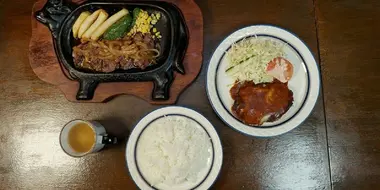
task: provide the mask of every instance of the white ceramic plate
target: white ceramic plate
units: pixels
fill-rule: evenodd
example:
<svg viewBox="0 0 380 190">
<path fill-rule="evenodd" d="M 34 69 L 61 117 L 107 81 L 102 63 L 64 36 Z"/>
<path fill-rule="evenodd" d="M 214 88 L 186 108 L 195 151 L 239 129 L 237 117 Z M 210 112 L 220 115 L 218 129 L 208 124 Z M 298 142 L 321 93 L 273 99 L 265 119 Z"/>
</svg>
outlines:
<svg viewBox="0 0 380 190">
<path fill-rule="evenodd" d="M 227 37 L 217 48 L 210 61 L 207 73 L 207 89 L 208 97 L 215 111 L 224 122 L 238 131 L 248 135 L 262 137 L 267 137 L 279 135 L 287 132 L 295 128 L 303 122 L 309 115 L 314 107 L 318 97 L 320 88 L 320 76 L 317 64 L 312 54 L 306 45 L 297 37 L 291 33 L 283 29 L 277 27 L 266 25 L 255 25 L 240 29 Z M 233 100 L 230 95 L 229 91 L 235 81 L 225 73 L 228 63 L 225 54 L 233 44 L 245 38 L 254 37 L 264 39 L 268 39 L 284 44 L 285 58 L 289 60 L 294 66 L 294 73 L 292 78 L 288 83 L 288 87 L 293 93 L 294 100 L 293 104 L 287 112 L 278 120 L 274 122 L 267 122 L 260 126 L 249 126 L 244 124 L 234 117 L 231 111 Z"/>
<path fill-rule="evenodd" d="M 144 179 L 143 175 L 140 171 L 138 166 L 138 162 L 136 159 L 136 150 L 138 146 L 138 142 L 139 138 L 143 133 L 146 128 L 150 126 L 150 124 L 164 117 L 185 117 L 194 121 L 198 124 L 199 127 L 203 128 L 210 138 L 211 143 L 212 147 L 212 153 L 211 162 L 208 169 L 197 182 L 193 184 L 185 184 L 180 186 L 172 187 L 174 186 L 169 187 L 164 184 L 159 184 L 156 188 L 161 190 L 172 189 L 189 189 L 206 190 L 210 188 L 213 184 L 217 178 L 221 169 L 223 158 L 222 146 L 218 135 L 212 124 L 204 117 L 200 114 L 193 110 L 187 108 L 175 106 L 171 106 L 158 109 L 150 113 L 140 120 L 133 130 L 129 138 L 126 149 L 126 159 L 129 172 L 135 182 L 140 189 L 149 190 L 156 189 L 149 185 L 147 181 Z"/>
</svg>

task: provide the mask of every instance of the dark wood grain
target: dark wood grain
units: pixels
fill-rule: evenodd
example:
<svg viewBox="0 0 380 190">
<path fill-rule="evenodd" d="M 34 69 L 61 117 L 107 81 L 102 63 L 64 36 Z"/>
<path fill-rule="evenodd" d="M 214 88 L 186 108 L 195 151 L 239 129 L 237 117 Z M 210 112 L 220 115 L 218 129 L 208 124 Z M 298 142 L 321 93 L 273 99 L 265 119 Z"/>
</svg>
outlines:
<svg viewBox="0 0 380 190">
<path fill-rule="evenodd" d="M 218 119 L 210 106 L 204 89 L 205 85 L 206 68 L 214 50 L 227 35 L 244 26 L 255 24 L 273 24 L 287 29 L 294 33 L 304 40 L 311 49 L 314 55 L 318 57 L 318 50 L 316 36 L 316 30 L 314 21 L 313 2 L 301 0 L 283 1 L 274 0 L 266 1 L 256 1 L 238 0 L 232 1 L 210 0 L 208 1 L 197 1 L 203 12 L 204 17 L 205 33 L 204 63 L 202 72 L 195 83 L 180 96 L 180 103 L 197 109 L 207 116 L 219 131 L 223 143 L 224 153 L 224 164 L 220 178 L 215 185 L 215 189 L 329 189 L 330 187 L 324 117 L 322 99 L 319 100 L 313 112 L 306 122 L 290 133 L 269 139 L 251 138 L 238 133 L 228 127 Z M 191 98 L 195 94 L 199 94 L 197 99 Z"/>
<path fill-rule="evenodd" d="M 184 64 L 186 75 L 182 75 L 175 72 L 174 75 L 175 80 L 171 86 L 169 99 L 164 101 L 156 101 L 152 100 L 151 96 L 153 88 L 153 82 L 123 82 L 103 83 L 99 84 L 95 91 L 93 99 L 80 102 L 105 102 L 120 94 L 125 94 L 134 95 L 143 99 L 153 104 L 174 104 L 177 100 L 181 92 L 192 83 L 199 73 L 202 65 L 203 29 L 203 19 L 202 14 L 198 6 L 191 0 L 177 1 L 179 0 L 164 0 L 173 3 L 181 9 L 189 31 L 189 43 L 186 54 L 184 58 Z M 29 47 L 30 47 L 29 56 L 30 64 L 35 74 L 42 80 L 46 82 L 57 86 L 69 101 L 75 102 L 79 102 L 76 98 L 79 85 L 78 81 L 71 80 L 66 77 L 68 72 L 58 62 L 54 49 L 51 34 L 48 28 L 36 20 L 34 16 L 35 12 L 42 9 L 47 0 L 39 0 L 33 5 L 31 18 L 32 28 L 32 34 Z M 72 2 L 83 3 L 85 0 L 72 0 Z"/>
<path fill-rule="evenodd" d="M 140 118 L 159 106 L 154 106 L 134 96 L 120 96 L 105 104 L 88 103 L 88 104 L 68 102 L 60 91 L 54 86 L 46 83 L 37 78 L 30 67 L 28 60 L 28 44 L 31 36 L 30 13 L 34 0 L 20 0 L 0 1 L 0 92 L 0 189 L 137 189 L 128 174 L 124 158 L 125 143 L 115 147 L 110 147 L 102 152 L 77 159 L 67 156 L 61 149 L 58 142 L 59 132 L 64 124 L 73 119 L 98 120 L 105 125 L 109 133 L 123 137 L 127 137 L 133 126 Z M 204 115 L 211 121 L 219 133 L 224 149 L 224 159 L 222 171 L 213 189 L 329 189 L 330 186 L 323 103 L 320 99 L 311 115 L 301 126 L 287 134 L 272 138 L 254 138 L 245 136 L 226 126 L 216 115 L 212 109 L 207 98 L 205 84 L 206 69 L 212 53 L 223 38 L 230 33 L 244 26 L 262 23 L 278 25 L 292 31 L 304 40 L 317 57 L 318 51 L 313 6 L 313 2 L 309 0 L 259 0 L 255 1 L 243 0 L 198 0 L 197 3 L 203 12 L 204 22 L 204 58 L 202 71 L 195 82 L 183 92 L 177 104 L 192 108 Z"/>
<path fill-rule="evenodd" d="M 378 82 L 380 78 L 380 49 L 378 36 L 380 29 L 380 1 L 374 0 L 359 1 L 351 0 L 332 1 L 326 0 L 317 0 L 317 16 L 322 69 L 325 100 L 329 147 L 331 158 L 332 183 L 334 189 L 380 189 L 380 86 Z"/>
</svg>

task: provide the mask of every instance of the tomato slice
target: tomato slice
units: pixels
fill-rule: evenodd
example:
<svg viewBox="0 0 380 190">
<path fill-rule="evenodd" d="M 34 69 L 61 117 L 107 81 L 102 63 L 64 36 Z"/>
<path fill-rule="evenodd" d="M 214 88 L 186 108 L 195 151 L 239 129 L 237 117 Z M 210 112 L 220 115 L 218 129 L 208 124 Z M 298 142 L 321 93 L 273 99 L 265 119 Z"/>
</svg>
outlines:
<svg viewBox="0 0 380 190">
<path fill-rule="evenodd" d="M 288 82 L 292 77 L 293 75 L 293 65 L 286 59 L 282 57 L 276 57 L 268 63 L 266 70 L 267 74 L 271 76 L 284 83 Z"/>
</svg>

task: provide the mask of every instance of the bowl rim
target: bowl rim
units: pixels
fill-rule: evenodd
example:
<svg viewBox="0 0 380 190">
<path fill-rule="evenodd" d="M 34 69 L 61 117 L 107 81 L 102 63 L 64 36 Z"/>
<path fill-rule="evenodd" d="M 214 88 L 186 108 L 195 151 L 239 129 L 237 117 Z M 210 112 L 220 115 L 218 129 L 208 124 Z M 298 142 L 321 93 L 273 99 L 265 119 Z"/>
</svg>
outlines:
<svg viewBox="0 0 380 190">
<path fill-rule="evenodd" d="M 156 189 L 150 186 L 143 178 L 139 172 L 136 160 L 136 148 L 138 139 L 143 132 L 149 125 L 153 121 L 158 118 L 163 117 L 167 115 L 177 115 L 184 116 L 190 118 L 200 124 L 205 131 L 209 135 L 213 149 L 213 161 L 211 165 L 209 173 L 205 177 L 194 189 L 209 189 L 215 182 L 218 178 L 222 167 L 223 161 L 223 151 L 221 141 L 219 136 L 217 132 L 211 123 L 204 116 L 190 108 L 179 106 L 166 106 L 168 107 L 159 108 L 145 115 L 142 119 L 138 121 L 130 135 L 127 144 L 125 154 L 126 161 L 129 174 L 137 186 L 142 189 Z"/>
</svg>

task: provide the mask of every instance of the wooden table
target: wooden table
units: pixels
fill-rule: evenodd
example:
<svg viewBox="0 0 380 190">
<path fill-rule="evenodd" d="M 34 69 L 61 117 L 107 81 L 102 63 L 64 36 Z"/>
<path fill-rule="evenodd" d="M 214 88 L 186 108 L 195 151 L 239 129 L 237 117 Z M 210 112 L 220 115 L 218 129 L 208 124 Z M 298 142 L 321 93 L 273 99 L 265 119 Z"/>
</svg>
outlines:
<svg viewBox="0 0 380 190">
<path fill-rule="evenodd" d="M 376 83 L 380 80 L 380 48 L 377 34 L 380 30 L 380 1 L 374 0 L 359 1 L 349 0 L 332 1 L 328 0 L 208 0 L 196 0 L 203 12 L 205 29 L 204 64 L 200 76 L 181 96 L 177 104 L 192 108 L 207 116 L 219 132 L 224 148 L 224 163 L 220 176 L 212 189 L 380 189 L 380 85 Z M 0 189 L 137 189 L 128 174 L 124 158 L 125 143 L 105 150 L 100 153 L 76 159 L 66 155 L 59 146 L 58 135 L 63 125 L 73 119 L 100 120 L 111 134 L 126 137 L 140 118 L 159 106 L 153 106 L 133 96 L 121 96 L 105 104 L 77 104 L 68 102 L 58 89 L 39 80 L 32 71 L 28 62 L 28 44 L 30 37 L 30 11 L 34 0 L 0 0 Z M 241 27 L 259 23 L 274 24 L 292 31 L 302 38 L 310 48 L 321 65 L 323 88 L 318 103 L 310 116 L 301 126 L 287 134 L 272 138 L 251 138 L 238 133 L 225 125 L 216 115 L 212 109 L 207 98 L 205 88 L 205 74 L 209 59 L 219 43 L 225 36 Z"/>
</svg>

